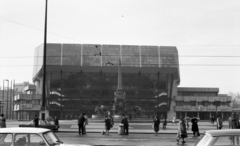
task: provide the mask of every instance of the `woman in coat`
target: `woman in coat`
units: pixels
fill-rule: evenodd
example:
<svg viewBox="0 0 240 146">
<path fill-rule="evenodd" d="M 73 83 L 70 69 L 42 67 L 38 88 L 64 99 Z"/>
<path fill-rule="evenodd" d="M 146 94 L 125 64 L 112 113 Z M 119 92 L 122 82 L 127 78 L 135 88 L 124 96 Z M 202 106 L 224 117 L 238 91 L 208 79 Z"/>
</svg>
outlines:
<svg viewBox="0 0 240 146">
<path fill-rule="evenodd" d="M 218 114 L 217 121 L 217 129 L 219 129 L 220 130 L 223 126 L 223 121 L 220 114 L 219 116 Z"/>
<path fill-rule="evenodd" d="M 166 130 L 167 120 L 164 116 L 163 119 L 163 129 Z"/>
<path fill-rule="evenodd" d="M 187 138 L 187 134 L 186 125 L 184 120 L 183 117 L 180 117 L 179 125 L 178 126 L 177 141 L 178 143 L 181 138 L 182 140 L 183 145 L 185 143 L 186 143 L 184 139 L 185 138 Z"/>
<path fill-rule="evenodd" d="M 191 121 L 192 123 L 192 127 L 193 135 L 196 136 L 194 135 L 198 136 L 199 130 L 198 126 L 197 122 L 198 124 L 198 119 L 195 117 L 193 117 Z"/>
<path fill-rule="evenodd" d="M 155 132 L 155 136 L 159 135 L 158 134 L 159 129 L 160 121 L 158 117 L 159 116 L 155 116 L 155 119 L 153 121 L 153 127 Z"/>
<path fill-rule="evenodd" d="M 111 115 L 110 116 L 110 111 L 107 116 L 105 118 L 105 125 L 106 135 L 109 135 L 109 131 L 113 126 L 113 119 Z"/>
</svg>

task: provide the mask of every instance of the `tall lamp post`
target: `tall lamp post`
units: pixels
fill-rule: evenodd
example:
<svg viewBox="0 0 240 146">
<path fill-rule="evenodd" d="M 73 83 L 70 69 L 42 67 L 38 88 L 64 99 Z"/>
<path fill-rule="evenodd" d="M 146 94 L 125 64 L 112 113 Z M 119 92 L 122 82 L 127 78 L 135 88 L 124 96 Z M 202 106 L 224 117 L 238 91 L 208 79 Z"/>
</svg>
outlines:
<svg viewBox="0 0 240 146">
<path fill-rule="evenodd" d="M 9 80 L 7 79 L 4 80 L 8 82 L 7 87 L 7 98 L 6 103 L 7 101 L 6 110 L 6 119 L 8 119 L 8 100 L 9 96 L 8 98 L 9 86 Z"/>
<path fill-rule="evenodd" d="M 2 102 L 4 99 L 4 81 L 6 80 L 3 80 L 3 89 L 2 98 Z M 3 107 L 0 106 L 0 111 L 2 115 L 3 112 Z"/>
<path fill-rule="evenodd" d="M 47 52 L 46 54 L 47 44 L 46 45 L 47 37 L 47 8 L 48 0 L 46 0 L 45 13 L 45 19 L 44 28 L 45 26 L 44 31 L 44 41 L 43 56 L 43 74 L 42 89 L 42 102 L 41 111 L 45 111 L 46 109 L 46 88 L 45 90 L 46 86 L 46 56 Z M 45 117 L 45 113 L 44 116 L 41 117 L 44 121 Z"/>
</svg>

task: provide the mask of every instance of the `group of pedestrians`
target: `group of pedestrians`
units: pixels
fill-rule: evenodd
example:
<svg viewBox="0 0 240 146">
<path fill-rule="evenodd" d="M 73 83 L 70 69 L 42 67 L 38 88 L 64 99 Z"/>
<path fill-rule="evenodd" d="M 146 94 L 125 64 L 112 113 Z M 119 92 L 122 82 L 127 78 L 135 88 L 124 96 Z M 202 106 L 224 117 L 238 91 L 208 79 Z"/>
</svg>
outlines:
<svg viewBox="0 0 240 146">
<path fill-rule="evenodd" d="M 105 135 L 109 135 L 110 128 L 111 129 L 114 125 L 114 118 L 112 117 L 110 112 L 109 111 L 105 118 L 104 123 L 105 121 L 105 130 L 103 130 L 102 134 Z M 129 123 L 127 117 L 126 118 L 125 114 L 123 114 L 122 117 L 121 123 L 123 127 L 123 133 L 124 135 L 128 135 L 129 133 Z"/>
<path fill-rule="evenodd" d="M 182 115 L 179 119 L 178 128 L 177 135 L 177 140 L 176 138 L 177 143 L 179 143 L 181 139 L 183 144 L 187 142 L 184 139 L 188 137 L 188 135 L 187 131 L 189 127 L 190 127 L 189 122 L 191 119 L 192 126 L 191 130 L 192 130 L 194 136 L 200 136 L 199 128 L 198 125 L 198 121 L 199 121 L 197 117 L 194 117 L 190 119 L 191 118 L 187 117 L 183 118 Z"/>
<path fill-rule="evenodd" d="M 86 134 L 86 125 L 88 125 L 88 118 L 86 114 L 84 113 L 82 113 L 78 118 L 78 131 L 80 136 L 81 134 L 84 135 Z"/>
</svg>

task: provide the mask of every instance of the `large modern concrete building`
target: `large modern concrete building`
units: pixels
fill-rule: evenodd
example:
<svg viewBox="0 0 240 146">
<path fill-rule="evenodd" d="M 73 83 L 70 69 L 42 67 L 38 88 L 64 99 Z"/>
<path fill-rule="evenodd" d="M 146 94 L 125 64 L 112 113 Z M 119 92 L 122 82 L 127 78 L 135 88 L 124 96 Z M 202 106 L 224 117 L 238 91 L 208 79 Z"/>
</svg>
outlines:
<svg viewBox="0 0 240 146">
<path fill-rule="evenodd" d="M 114 110 L 113 105 L 117 90 L 119 86 L 119 82 L 121 82 L 121 89 L 124 93 L 126 104 L 125 109 L 128 113 L 137 114 L 134 110 L 138 106 L 145 112 L 140 116 L 151 117 L 153 114 L 162 115 L 170 119 L 174 116 L 178 118 L 181 116 L 197 116 L 204 120 L 209 119 L 209 116 L 216 116 L 216 114 L 222 114 L 226 119 L 232 111 L 229 103 L 232 99 L 226 95 L 218 95 L 218 88 L 178 88 L 180 81 L 178 54 L 177 48 L 173 46 L 144 46 L 122 45 L 79 44 L 47 44 L 46 81 L 46 106 L 45 117 L 50 116 L 57 116 L 61 119 L 72 118 L 78 117 L 80 113 L 85 112 L 90 116 L 95 113 L 95 108 L 101 105 L 105 106 L 108 110 Z M 33 81 L 36 87 L 34 94 L 26 100 L 34 99 L 39 102 L 34 102 L 35 111 L 41 111 L 41 102 L 38 100 L 42 92 L 42 82 L 43 74 L 42 70 L 43 62 L 43 44 L 35 49 L 35 56 L 33 72 Z M 15 98 L 20 102 L 15 102 L 19 108 L 23 107 L 20 101 L 24 99 L 24 95 L 19 98 Z M 119 66 L 121 69 L 119 72 Z"/>
<path fill-rule="evenodd" d="M 131 112 L 136 105 L 145 111 L 145 115 L 152 115 L 156 112 L 158 115 L 173 116 L 175 113 L 174 108 L 172 105 L 173 97 L 177 95 L 177 87 L 180 81 L 179 71 L 178 54 L 176 47 L 164 46 L 143 46 L 121 45 L 80 44 L 47 44 L 47 62 L 46 71 L 47 77 L 46 81 L 47 87 L 46 108 L 50 115 L 62 118 L 71 117 L 77 117 L 82 111 L 90 115 L 94 114 L 95 106 L 104 105 L 111 111 L 114 100 L 114 92 L 116 91 L 118 83 L 118 70 L 119 58 L 121 61 L 122 88 L 126 95 L 127 110 Z M 41 94 L 42 90 L 42 74 L 43 52 L 43 45 L 41 45 L 35 49 L 35 63 L 33 73 L 33 80 L 36 86 L 36 94 Z"/>
</svg>

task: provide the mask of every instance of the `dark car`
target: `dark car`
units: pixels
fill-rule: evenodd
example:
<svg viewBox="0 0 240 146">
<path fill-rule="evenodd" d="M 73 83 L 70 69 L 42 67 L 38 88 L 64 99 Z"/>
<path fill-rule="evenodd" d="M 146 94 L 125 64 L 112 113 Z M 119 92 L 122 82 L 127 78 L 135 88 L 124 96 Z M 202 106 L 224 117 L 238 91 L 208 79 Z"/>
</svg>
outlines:
<svg viewBox="0 0 240 146">
<path fill-rule="evenodd" d="M 49 121 L 43 120 L 39 120 L 39 126 L 40 128 L 44 128 L 49 129 L 54 131 L 58 131 L 58 127 L 53 124 L 52 125 Z M 34 125 L 33 120 L 28 123 L 26 124 L 20 124 L 19 127 L 34 127 Z"/>
</svg>

